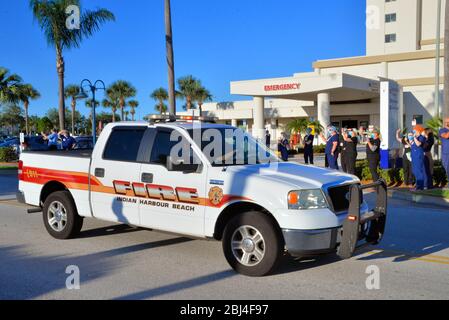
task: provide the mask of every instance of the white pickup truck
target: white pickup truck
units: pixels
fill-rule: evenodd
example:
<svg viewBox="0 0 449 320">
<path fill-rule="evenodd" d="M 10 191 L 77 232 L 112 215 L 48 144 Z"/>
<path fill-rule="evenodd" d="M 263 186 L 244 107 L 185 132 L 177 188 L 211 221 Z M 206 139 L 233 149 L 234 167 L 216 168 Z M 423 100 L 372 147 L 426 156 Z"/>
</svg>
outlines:
<svg viewBox="0 0 449 320">
<path fill-rule="evenodd" d="M 225 258 L 237 272 L 251 276 L 262 276 L 271 273 L 284 253 L 300 257 L 336 252 L 343 258 L 350 258 L 359 245 L 378 243 L 384 232 L 387 210 L 386 184 L 382 181 L 363 187 L 357 177 L 330 170 L 280 161 L 272 152 L 249 135 L 234 127 L 201 121 L 193 118 L 154 117 L 150 122 L 117 123 L 106 125 L 93 151 L 66 151 L 24 152 L 20 155 L 18 200 L 33 207 L 29 212 L 43 212 L 43 222 L 50 235 L 58 239 L 74 238 L 80 233 L 84 218 L 93 218 L 208 239 L 222 240 Z M 363 198 L 362 189 L 370 187 L 378 191 L 375 210 L 369 210 Z"/>
</svg>

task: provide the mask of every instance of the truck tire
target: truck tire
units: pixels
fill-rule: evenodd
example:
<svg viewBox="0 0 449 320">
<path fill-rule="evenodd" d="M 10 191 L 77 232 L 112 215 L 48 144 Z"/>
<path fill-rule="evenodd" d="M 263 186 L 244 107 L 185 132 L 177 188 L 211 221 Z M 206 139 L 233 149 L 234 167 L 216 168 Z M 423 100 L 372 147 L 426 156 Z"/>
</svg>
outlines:
<svg viewBox="0 0 449 320">
<path fill-rule="evenodd" d="M 48 233 L 53 237 L 57 239 L 68 239 L 76 237 L 79 233 L 83 224 L 83 218 L 79 216 L 74 202 L 69 192 L 67 191 L 58 191 L 49 195 L 45 201 L 43 208 L 43 221 Z"/>
<path fill-rule="evenodd" d="M 260 212 L 250 211 L 239 215 L 231 219 L 226 226 L 223 235 L 222 244 L 225 257 L 232 268 L 239 273 L 248 276 L 259 277 L 267 275 L 273 272 L 281 259 L 283 251 L 283 240 L 278 228 L 270 217 Z"/>
</svg>

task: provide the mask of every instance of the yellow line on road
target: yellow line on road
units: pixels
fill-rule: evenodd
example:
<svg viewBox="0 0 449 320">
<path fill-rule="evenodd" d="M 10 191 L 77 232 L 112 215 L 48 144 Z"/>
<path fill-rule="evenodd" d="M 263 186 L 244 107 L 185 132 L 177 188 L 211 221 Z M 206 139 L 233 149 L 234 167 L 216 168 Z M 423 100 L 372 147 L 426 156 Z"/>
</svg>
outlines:
<svg viewBox="0 0 449 320">
<path fill-rule="evenodd" d="M 449 257 L 445 256 L 435 255 L 431 254 L 427 254 L 419 255 L 403 252 L 391 250 L 374 250 L 366 253 L 367 255 L 382 254 L 393 254 L 397 256 L 402 256 L 406 258 L 411 261 L 415 260 L 433 263 L 444 264 L 449 265 Z"/>
</svg>

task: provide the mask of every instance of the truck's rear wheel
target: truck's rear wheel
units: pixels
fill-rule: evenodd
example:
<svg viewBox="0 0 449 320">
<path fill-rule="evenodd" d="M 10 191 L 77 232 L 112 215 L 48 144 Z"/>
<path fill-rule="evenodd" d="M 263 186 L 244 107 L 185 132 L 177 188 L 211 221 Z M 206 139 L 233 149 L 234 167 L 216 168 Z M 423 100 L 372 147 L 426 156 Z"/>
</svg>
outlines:
<svg viewBox="0 0 449 320">
<path fill-rule="evenodd" d="M 68 191 L 57 191 L 48 196 L 44 204 L 43 211 L 43 218 L 44 224 L 49 234 L 56 239 L 69 239 L 77 236 L 82 228 L 83 222 L 83 218 L 78 215 L 74 202 Z"/>
<path fill-rule="evenodd" d="M 269 217 L 262 213 L 258 212 L 247 212 L 232 218 L 227 225 L 224 231 L 222 242 L 224 254 L 231 267 L 239 273 L 250 276 L 264 276 L 273 272 L 281 258 L 283 249 L 282 240 L 277 227 Z"/>
</svg>

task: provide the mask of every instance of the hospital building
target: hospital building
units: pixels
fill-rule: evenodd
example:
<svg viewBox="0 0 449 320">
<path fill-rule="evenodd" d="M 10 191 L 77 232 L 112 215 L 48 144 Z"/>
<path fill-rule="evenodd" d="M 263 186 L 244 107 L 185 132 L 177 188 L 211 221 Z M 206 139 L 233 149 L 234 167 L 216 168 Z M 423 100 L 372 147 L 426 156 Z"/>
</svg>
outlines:
<svg viewBox="0 0 449 320">
<path fill-rule="evenodd" d="M 382 79 L 390 79 L 399 84 L 404 126 L 410 128 L 413 120 L 422 123 L 436 115 L 435 101 L 436 61 L 438 54 L 440 61 L 440 103 L 443 99 L 444 50 L 442 38 L 439 50 L 436 49 L 437 0 L 366 0 L 367 17 L 366 28 L 366 55 L 353 57 L 336 57 L 335 59 L 314 61 L 311 72 L 299 72 L 287 77 L 234 81 L 230 82 L 230 94 L 251 97 L 245 101 L 215 102 L 203 104 L 203 111 L 205 115 L 218 117 L 219 122 L 243 127 L 254 135 L 261 136 L 266 129 L 270 130 L 272 139 L 277 139 L 290 121 L 299 118 L 318 120 L 324 126 L 331 124 L 337 127 L 357 128 L 370 125 L 380 126 L 380 84 Z M 444 35 L 444 1 L 441 22 L 441 39 Z"/>
</svg>

